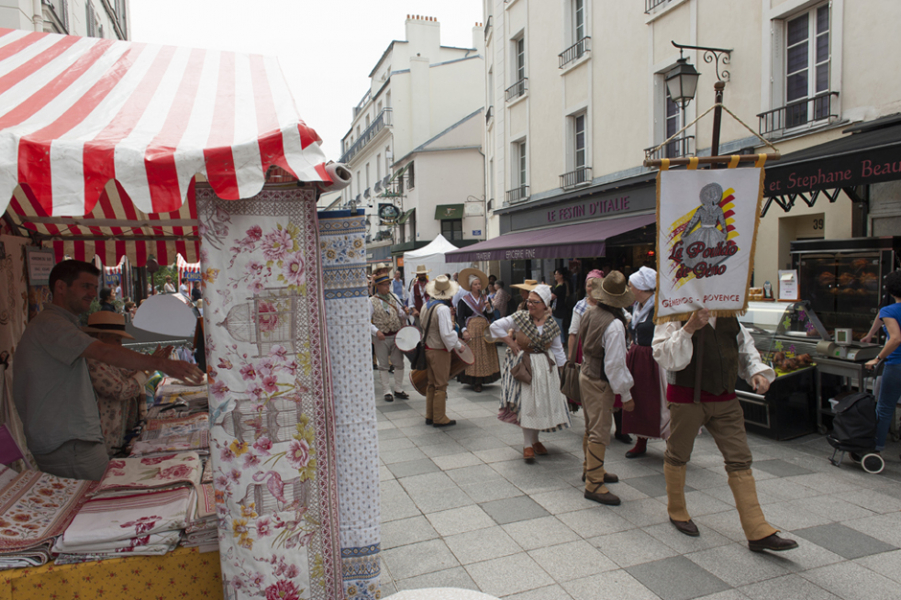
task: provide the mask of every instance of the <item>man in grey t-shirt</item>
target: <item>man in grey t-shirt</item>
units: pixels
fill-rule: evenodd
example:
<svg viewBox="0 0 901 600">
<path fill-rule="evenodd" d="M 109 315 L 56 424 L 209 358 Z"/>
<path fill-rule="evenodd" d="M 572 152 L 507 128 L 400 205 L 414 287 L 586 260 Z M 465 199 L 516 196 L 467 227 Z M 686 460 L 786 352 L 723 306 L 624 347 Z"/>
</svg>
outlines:
<svg viewBox="0 0 901 600">
<path fill-rule="evenodd" d="M 104 473 L 108 460 L 100 425 L 99 410 L 85 359 L 90 358 L 130 370 L 159 370 L 177 378 L 197 383 L 202 380 L 203 373 L 190 363 L 153 357 L 101 342 L 80 330 L 78 316 L 87 311 L 97 294 L 99 270 L 89 263 L 69 260 L 57 264 L 51 272 L 49 282 L 53 297 L 52 302 L 29 323 L 16 350 L 13 362 L 13 397 L 23 424 L 28 446 L 41 470 L 58 476 L 78 479 L 99 480 Z"/>
</svg>

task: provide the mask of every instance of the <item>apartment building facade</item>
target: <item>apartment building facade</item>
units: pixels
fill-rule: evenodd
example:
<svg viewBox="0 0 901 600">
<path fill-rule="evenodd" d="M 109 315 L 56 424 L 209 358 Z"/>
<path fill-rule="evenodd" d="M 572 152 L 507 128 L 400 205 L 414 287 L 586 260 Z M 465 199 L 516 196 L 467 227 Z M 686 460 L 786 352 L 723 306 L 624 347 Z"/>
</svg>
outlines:
<svg viewBox="0 0 901 600">
<path fill-rule="evenodd" d="M 130 17 L 129 0 L 0 0 L 0 28 L 17 29 L 120 40 L 128 40 L 130 33 L 129 21 Z"/>
<path fill-rule="evenodd" d="M 342 162 L 348 166 L 354 178 L 350 186 L 343 191 L 342 200 L 331 207 L 365 209 L 369 225 L 369 261 L 376 262 L 402 256 L 403 252 L 425 246 L 440 233 L 458 247 L 485 238 L 484 176 L 485 170 L 482 151 L 484 89 L 483 34 L 479 23 L 473 29 L 472 48 L 441 46 L 440 23 L 433 18 L 414 15 L 405 20 L 406 40 L 391 41 L 370 73 L 367 91 L 353 111 L 352 125 L 342 140 Z"/>
<path fill-rule="evenodd" d="M 505 279 L 539 278 L 549 280 L 554 266 L 580 256 L 574 240 L 580 236 L 600 242 L 603 254 L 590 257 L 589 264 L 630 270 L 654 262 L 655 172 L 641 165 L 645 157 L 709 156 L 713 122 L 710 114 L 679 132 L 714 103 L 714 82 L 725 79 L 724 105 L 745 124 L 724 114 L 718 155 L 768 151 L 760 136 L 777 147 L 787 163 L 769 163 L 765 209 L 759 236 L 770 243 L 757 244 L 755 282 L 776 281 L 777 271 L 788 267 L 790 242 L 810 238 L 840 239 L 901 231 L 901 187 L 885 178 L 856 178 L 854 185 L 817 183 L 816 173 L 800 178 L 793 168 L 811 169 L 818 154 L 830 155 L 831 146 L 856 134 L 848 130 L 871 123 L 882 132 L 901 108 L 901 82 L 890 76 L 901 64 L 891 23 L 901 22 L 901 3 L 868 0 L 746 0 L 738 3 L 713 0 L 653 0 L 618 2 L 595 0 L 485 0 L 486 162 L 489 238 L 507 238 L 473 259 L 489 260 Z M 685 107 L 671 101 L 664 80 L 682 56 L 701 73 L 694 98 Z M 726 51 L 714 53 L 675 47 L 672 42 Z M 790 190 L 777 187 L 790 179 L 806 182 Z M 856 137 L 856 145 L 868 146 L 864 138 Z"/>
</svg>

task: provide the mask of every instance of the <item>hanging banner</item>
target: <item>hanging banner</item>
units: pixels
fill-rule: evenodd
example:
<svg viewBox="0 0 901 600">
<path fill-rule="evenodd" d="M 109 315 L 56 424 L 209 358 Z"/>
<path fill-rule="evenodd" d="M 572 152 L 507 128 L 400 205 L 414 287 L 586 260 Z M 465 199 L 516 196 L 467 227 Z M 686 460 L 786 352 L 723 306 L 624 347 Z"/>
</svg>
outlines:
<svg viewBox="0 0 901 600">
<path fill-rule="evenodd" d="M 692 312 L 704 308 L 710 310 L 712 316 L 734 316 L 746 310 L 763 189 L 763 168 L 661 171 L 657 178 L 658 268 L 658 292 L 656 296 L 655 318 L 657 323 L 675 320 L 687 320 Z"/>
</svg>

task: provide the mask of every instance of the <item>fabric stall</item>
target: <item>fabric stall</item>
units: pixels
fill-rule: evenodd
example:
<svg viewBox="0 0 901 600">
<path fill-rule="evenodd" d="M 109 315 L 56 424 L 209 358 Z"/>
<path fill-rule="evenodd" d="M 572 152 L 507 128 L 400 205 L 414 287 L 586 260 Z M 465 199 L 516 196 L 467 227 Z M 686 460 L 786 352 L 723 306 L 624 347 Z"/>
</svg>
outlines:
<svg viewBox="0 0 901 600">
<path fill-rule="evenodd" d="M 92 597 L 139 588 L 141 598 L 174 586 L 191 597 L 306 597 L 324 600 L 348 596 L 379 598 L 378 472 L 372 382 L 363 356 L 370 351 L 344 327 L 365 297 L 363 219 L 318 220 L 315 201 L 322 189 L 344 187 L 350 178 L 345 169 L 326 162 L 316 134 L 300 118 L 277 61 L 269 57 L 0 29 L 0 202 L 14 228 L 62 256 L 116 265 L 126 256 L 131 266 L 199 261 L 205 311 L 205 338 L 209 384 L 201 389 L 180 389 L 177 382 L 154 381 L 143 425 L 126 458 L 113 460 L 102 481 L 68 503 L 79 508 L 44 519 L 57 524 L 32 545 L 47 564 L 5 571 L 0 598 L 27 598 L 52 588 L 59 597 Z M 0 329 L 13 343 L 22 333 L 0 323 Z M 329 258 L 334 251 L 353 258 L 347 266 Z M 76 485 L 50 481 L 48 490 Z"/>
<path fill-rule="evenodd" d="M 201 281 L 201 265 L 200 261 L 192 263 L 187 262 L 181 254 L 178 254 L 176 258 L 177 280 L 180 284 L 186 277 L 190 282 Z"/>
</svg>

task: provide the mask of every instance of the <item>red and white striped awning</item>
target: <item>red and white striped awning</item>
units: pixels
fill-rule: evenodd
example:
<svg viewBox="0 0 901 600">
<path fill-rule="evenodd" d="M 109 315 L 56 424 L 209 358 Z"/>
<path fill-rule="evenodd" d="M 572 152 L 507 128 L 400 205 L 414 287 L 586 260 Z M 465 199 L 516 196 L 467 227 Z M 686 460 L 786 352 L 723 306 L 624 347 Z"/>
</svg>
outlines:
<svg viewBox="0 0 901 600">
<path fill-rule="evenodd" d="M 26 227 L 75 244 L 106 234 L 110 245 L 130 237 L 144 243 L 153 237 L 164 243 L 187 233 L 186 247 L 152 251 L 160 264 L 172 264 L 178 251 L 190 261 L 196 260 L 195 226 L 184 221 L 197 218 L 194 210 L 185 211 L 195 175 L 200 174 L 222 199 L 250 198 L 260 192 L 270 166 L 277 165 L 299 180 L 331 184 L 317 134 L 302 122 L 276 59 L 271 57 L 4 29 L 0 29 L 0 213 L 10 207 Z M 141 251 L 134 251 L 131 263 L 142 266 Z M 60 222 L 59 217 L 84 218 L 81 223 Z M 114 226 L 104 222 L 110 219 L 126 221 Z M 143 225 L 150 221 L 165 221 L 166 225 Z"/>
</svg>

